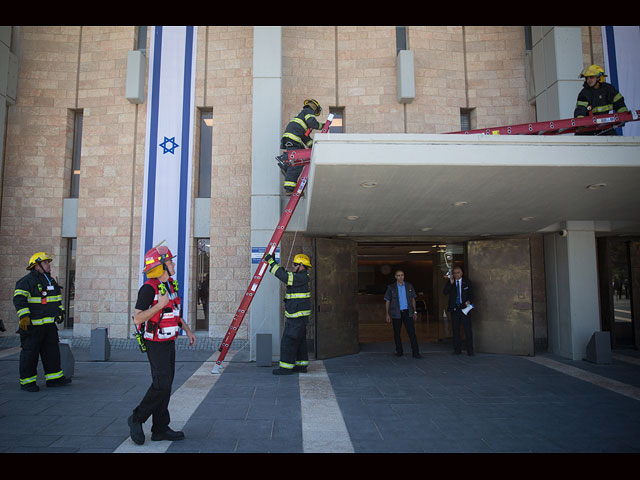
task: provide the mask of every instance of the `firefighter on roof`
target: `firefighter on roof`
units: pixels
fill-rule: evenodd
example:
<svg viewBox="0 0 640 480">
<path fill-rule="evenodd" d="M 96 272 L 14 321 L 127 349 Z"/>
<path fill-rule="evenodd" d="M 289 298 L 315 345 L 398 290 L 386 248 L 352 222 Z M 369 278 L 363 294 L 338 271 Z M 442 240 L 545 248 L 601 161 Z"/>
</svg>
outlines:
<svg viewBox="0 0 640 480">
<path fill-rule="evenodd" d="M 289 272 L 278 264 L 271 254 L 266 254 L 264 258 L 269 266 L 269 271 L 286 285 L 286 292 L 284 300 L 285 306 L 285 325 L 282 337 L 281 344 L 279 367 L 273 370 L 273 374 L 280 375 L 286 375 L 298 372 L 306 372 L 308 364 L 308 353 L 306 335 L 306 329 L 311 311 L 309 269 L 312 267 L 308 255 L 300 254 L 294 256 L 293 271 Z"/>
<path fill-rule="evenodd" d="M 55 323 L 62 323 L 64 316 L 61 288 L 51 276 L 51 267 L 52 257 L 45 252 L 38 252 L 31 256 L 27 268 L 30 272 L 16 283 L 13 300 L 19 320 L 19 330 L 21 347 L 20 362 L 19 368 L 21 389 L 31 392 L 36 392 L 40 390 L 36 383 L 38 358 L 41 356 L 47 387 L 54 387 L 71 384 L 71 379 L 65 377 L 61 368 L 58 329 Z"/>
<path fill-rule="evenodd" d="M 589 115 L 595 115 L 611 113 L 622 113 L 628 111 L 623 97 L 614 86 L 604 81 L 606 76 L 603 68 L 598 65 L 591 65 L 580 74 L 579 78 L 585 78 L 583 88 L 579 94 L 574 112 L 574 117 L 585 117 Z M 612 128 L 603 132 L 602 130 L 595 130 L 584 132 L 577 132 L 576 135 L 617 135 L 616 130 Z"/>
</svg>

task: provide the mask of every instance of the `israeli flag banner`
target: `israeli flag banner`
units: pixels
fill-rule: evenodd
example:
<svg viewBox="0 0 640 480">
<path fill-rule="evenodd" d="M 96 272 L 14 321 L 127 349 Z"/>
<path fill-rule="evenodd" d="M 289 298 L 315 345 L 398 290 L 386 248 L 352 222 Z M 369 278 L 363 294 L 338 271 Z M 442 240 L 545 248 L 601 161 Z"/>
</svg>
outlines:
<svg viewBox="0 0 640 480">
<path fill-rule="evenodd" d="M 178 281 L 184 322 L 188 321 L 189 263 L 190 255 L 192 158 L 193 150 L 195 66 L 197 27 L 191 26 L 152 26 L 150 36 L 146 131 L 145 158 L 140 255 L 142 272 L 145 252 L 161 243 L 169 248 L 175 257 L 176 273 L 173 278 Z M 140 272 L 140 285 L 146 281 L 146 276 Z"/>
</svg>

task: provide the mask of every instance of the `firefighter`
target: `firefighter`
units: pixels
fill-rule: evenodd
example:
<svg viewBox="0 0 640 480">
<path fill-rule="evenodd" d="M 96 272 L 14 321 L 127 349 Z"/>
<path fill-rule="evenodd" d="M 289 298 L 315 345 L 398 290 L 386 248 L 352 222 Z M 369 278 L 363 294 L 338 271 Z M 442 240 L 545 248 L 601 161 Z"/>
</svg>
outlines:
<svg viewBox="0 0 640 480">
<path fill-rule="evenodd" d="M 273 370 L 274 375 L 288 375 L 297 372 L 306 373 L 308 364 L 308 353 L 306 337 L 306 328 L 311 311 L 309 269 L 312 267 L 308 255 L 300 254 L 294 256 L 293 271 L 289 272 L 278 264 L 271 254 L 266 254 L 264 258 L 268 265 L 269 271 L 286 285 L 286 291 L 284 300 L 285 306 L 285 324 L 281 344 L 279 367 Z"/>
<path fill-rule="evenodd" d="M 62 304 L 61 286 L 51 276 L 51 267 L 52 257 L 45 252 L 38 252 L 31 256 L 27 268 L 29 273 L 16 282 L 13 300 L 19 320 L 19 329 L 21 349 L 19 368 L 21 389 L 31 392 L 38 392 L 39 388 L 36 382 L 37 376 L 38 357 L 41 356 L 47 388 L 68 385 L 72 380 L 65 377 L 61 368 L 58 329 L 55 323 L 61 323 L 64 319 L 64 308 Z"/>
<path fill-rule="evenodd" d="M 574 112 L 574 117 L 584 117 L 590 115 L 606 114 L 611 112 L 622 113 L 628 111 L 623 97 L 613 85 L 605 82 L 605 76 L 604 69 L 598 65 L 591 65 L 580 74 L 579 78 L 585 78 L 583 88 L 579 94 Z M 576 132 L 576 135 L 608 135 L 613 136 L 617 135 L 616 129 L 611 128 L 605 131 L 599 130 L 595 130 L 583 132 Z"/>
<path fill-rule="evenodd" d="M 148 278 L 139 290 L 134 313 L 134 324 L 142 329 L 146 351 L 151 368 L 152 383 L 142 400 L 128 419 L 131 437 L 135 443 L 141 445 L 146 439 L 141 425 L 152 415 L 151 441 L 165 440 L 174 441 L 184 439 L 184 433 L 180 431 L 176 432 L 169 427 L 170 417 L 168 408 L 175 371 L 175 341 L 182 327 L 189 339 L 189 345 L 195 345 L 195 337 L 186 323 L 180 317 L 180 298 L 178 294 L 178 284 L 172 277 L 175 273 L 174 257 L 167 246 L 160 246 L 150 249 L 145 255 L 145 265 L 143 271 Z"/>
<path fill-rule="evenodd" d="M 281 139 L 281 149 L 286 151 L 311 148 L 313 141 L 310 136 L 312 130 L 321 130 L 322 126 L 315 117 L 319 116 L 322 110 L 321 105 L 314 99 L 308 99 L 304 101 L 302 110 L 288 123 Z M 289 166 L 285 161 L 286 157 L 286 153 L 277 158 L 280 166 L 285 174 L 284 185 L 284 189 L 287 195 L 291 195 L 297 183 L 299 176 L 303 169 L 303 165 L 293 166 Z"/>
</svg>

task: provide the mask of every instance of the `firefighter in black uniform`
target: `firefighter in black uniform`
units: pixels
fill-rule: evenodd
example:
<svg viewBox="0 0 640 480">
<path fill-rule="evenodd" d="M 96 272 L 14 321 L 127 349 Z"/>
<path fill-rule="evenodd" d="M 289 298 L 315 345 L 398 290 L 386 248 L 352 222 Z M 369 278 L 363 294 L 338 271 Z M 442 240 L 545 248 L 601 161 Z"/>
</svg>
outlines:
<svg viewBox="0 0 640 480">
<path fill-rule="evenodd" d="M 61 368 L 58 329 L 55 323 L 61 323 L 64 319 L 64 308 L 62 304 L 61 288 L 51 276 L 51 266 L 52 258 L 45 252 L 39 252 L 31 256 L 27 268 L 30 272 L 16 283 L 13 299 L 19 321 L 19 329 L 21 349 L 19 370 L 21 389 L 31 392 L 37 392 L 40 388 L 36 385 L 38 357 L 41 356 L 47 387 L 55 387 L 71 384 L 71 379 L 65 377 Z"/>
<path fill-rule="evenodd" d="M 311 265 L 308 255 L 300 254 L 294 256 L 293 271 L 289 272 L 278 264 L 271 254 L 266 254 L 264 258 L 269 266 L 269 271 L 286 285 L 285 304 L 285 324 L 281 344 L 279 367 L 273 370 L 274 375 L 288 375 L 297 372 L 306 372 L 308 364 L 308 353 L 306 337 L 306 329 L 311 311 L 309 270 Z"/>
<path fill-rule="evenodd" d="M 580 78 L 585 78 L 583 88 L 579 94 L 574 112 L 574 117 L 584 117 L 590 115 L 606 114 L 611 112 L 622 113 L 628 111 L 623 97 L 614 86 L 604 81 L 606 76 L 602 67 L 595 65 L 591 65 L 580 74 Z M 611 128 L 606 130 L 577 131 L 575 135 L 602 135 L 613 136 L 617 135 L 616 129 Z"/>
<path fill-rule="evenodd" d="M 310 136 L 312 130 L 321 130 L 322 126 L 316 118 L 321 113 L 322 108 L 318 102 L 314 99 L 306 99 L 304 103 L 303 107 L 300 113 L 291 120 L 286 127 L 281 140 L 281 149 L 286 151 L 311 148 L 313 141 Z M 303 167 L 302 165 L 294 166 L 289 166 L 286 162 L 287 153 L 277 157 L 280 167 L 285 174 L 284 187 L 285 192 L 290 195 L 294 190 Z"/>
</svg>

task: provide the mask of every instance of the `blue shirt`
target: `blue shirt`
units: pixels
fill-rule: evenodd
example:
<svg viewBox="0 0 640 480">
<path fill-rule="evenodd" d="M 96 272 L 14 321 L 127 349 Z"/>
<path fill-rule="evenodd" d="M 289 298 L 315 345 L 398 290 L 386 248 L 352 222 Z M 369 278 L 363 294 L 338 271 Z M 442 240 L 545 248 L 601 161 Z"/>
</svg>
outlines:
<svg viewBox="0 0 640 480">
<path fill-rule="evenodd" d="M 398 284 L 397 283 L 399 302 L 400 310 L 408 310 L 408 306 L 406 293 L 405 284 L 403 283 L 402 285 Z"/>
</svg>

